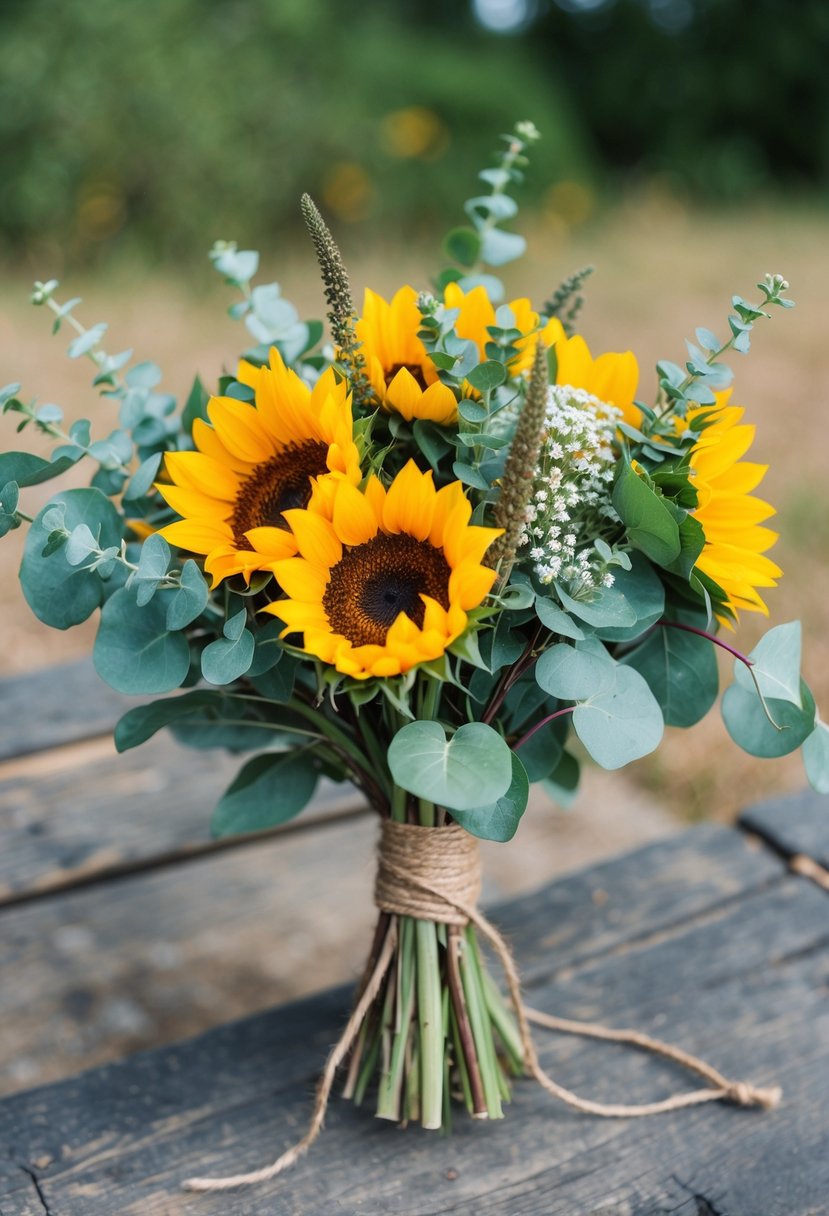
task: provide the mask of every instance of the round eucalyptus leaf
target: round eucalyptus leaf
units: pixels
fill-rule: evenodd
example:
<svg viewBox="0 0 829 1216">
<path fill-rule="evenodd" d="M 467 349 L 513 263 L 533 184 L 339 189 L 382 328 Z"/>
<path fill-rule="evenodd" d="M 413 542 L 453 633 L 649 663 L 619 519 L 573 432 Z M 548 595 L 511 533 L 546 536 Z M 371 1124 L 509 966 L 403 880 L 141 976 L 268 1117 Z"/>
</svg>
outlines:
<svg viewBox="0 0 829 1216">
<path fill-rule="evenodd" d="M 612 625 L 598 626 L 597 633 L 602 639 L 610 641 L 628 641 L 640 636 L 650 628 L 662 617 L 665 607 L 665 594 L 664 585 L 650 562 L 641 553 L 635 552 L 631 556 L 631 566 L 629 570 L 615 566 L 613 571 L 614 581 L 611 591 L 623 598 L 635 615 L 635 622 L 628 626 Z"/>
<path fill-rule="evenodd" d="M 643 677 L 632 668 L 616 664 L 616 681 L 608 688 L 592 696 L 576 707 L 572 716 L 575 731 L 594 760 L 605 769 L 616 769 L 655 750 L 661 740 L 664 729 L 663 717 L 658 704 Z"/>
<path fill-rule="evenodd" d="M 152 694 L 168 692 L 181 686 L 188 673 L 190 656 L 187 641 L 182 634 L 168 632 L 166 621 L 168 602 L 167 593 L 160 593 L 147 605 L 139 608 L 131 591 L 122 587 L 108 599 L 101 612 L 101 620 L 93 650 L 93 660 L 98 674 L 117 691 L 129 694 Z"/>
<path fill-rule="evenodd" d="M 471 834 L 479 838 L 502 842 L 506 842 L 514 836 L 528 801 L 530 782 L 522 762 L 516 754 L 512 752 L 512 780 L 506 792 L 493 803 L 467 811 L 456 810 L 452 812 L 452 818 Z"/>
<path fill-rule="evenodd" d="M 802 746 L 804 765 L 809 782 L 818 793 L 829 794 L 829 725 L 818 720 L 812 733 L 807 737 Z"/>
<path fill-rule="evenodd" d="M 115 507 L 103 493 L 93 487 L 65 490 L 54 496 L 35 518 L 27 535 L 20 571 L 20 580 L 24 595 L 36 616 L 47 625 L 60 629 L 66 629 L 87 619 L 104 599 L 104 585 L 98 573 L 71 566 L 62 548 L 53 549 L 47 556 L 43 555 L 53 529 L 43 516 L 62 508 L 63 527 L 71 533 L 82 524 L 87 527 L 103 549 L 120 546 L 121 537 L 121 519 Z"/>
<path fill-rule="evenodd" d="M 754 675 L 764 696 L 791 702 L 799 708 L 801 704 L 800 685 L 800 672 L 802 641 L 802 630 L 800 621 L 793 621 L 773 628 L 763 635 L 748 657 L 752 660 L 753 666 L 751 674 L 741 661 L 735 660 L 734 671 L 735 682 L 745 690 L 755 692 Z"/>
<path fill-rule="evenodd" d="M 591 650 L 583 650 L 565 643 L 560 643 L 545 651 L 537 661 L 535 669 L 536 681 L 545 692 L 563 701 L 580 701 L 613 687 L 616 679 L 615 661 L 605 652 L 595 653 Z"/>
<path fill-rule="evenodd" d="M 245 628 L 234 638 L 223 637 L 209 644 L 202 653 L 201 660 L 202 674 L 209 683 L 216 685 L 226 685 L 237 679 L 247 672 L 253 661 L 255 645 L 253 634 Z"/>
<path fill-rule="evenodd" d="M 453 811 L 470 810 L 496 801 L 506 793 L 513 779 L 512 753 L 503 739 L 492 727 L 480 722 L 465 723 L 448 740 L 440 722 L 419 720 L 405 725 L 395 734 L 388 751 L 388 762 L 394 782 L 410 793 Z"/>
<path fill-rule="evenodd" d="M 747 689 L 736 683 L 727 688 L 722 701 L 722 714 L 728 733 L 737 745 L 750 754 L 764 758 L 775 758 L 794 752 L 815 729 L 816 709 L 814 699 L 804 681 L 800 682 L 802 708 L 788 700 L 766 698 L 767 707 L 777 727 L 768 720 L 757 692 L 754 688 Z"/>
</svg>

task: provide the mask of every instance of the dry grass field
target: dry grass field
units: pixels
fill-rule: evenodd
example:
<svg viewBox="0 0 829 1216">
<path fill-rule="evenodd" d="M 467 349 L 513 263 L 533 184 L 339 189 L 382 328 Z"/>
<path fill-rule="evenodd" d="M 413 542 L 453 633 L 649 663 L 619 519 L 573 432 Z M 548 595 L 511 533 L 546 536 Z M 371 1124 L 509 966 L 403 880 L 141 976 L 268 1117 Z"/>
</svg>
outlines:
<svg viewBox="0 0 829 1216">
<path fill-rule="evenodd" d="M 723 334 L 731 292 L 753 298 L 756 279 L 767 270 L 788 276 L 799 308 L 757 328 L 753 353 L 736 361 L 736 402 L 747 406 L 747 419 L 758 424 L 752 458 L 770 463 L 763 492 L 779 509 L 780 540 L 773 554 L 786 573 L 782 585 L 767 596 L 774 622 L 801 617 L 804 623 L 804 668 L 822 707 L 829 707 L 829 459 L 825 399 L 829 370 L 823 297 L 829 214 L 796 209 L 701 215 L 657 194 L 634 199 L 574 234 L 540 218 L 532 226 L 529 258 L 512 271 L 515 292 L 543 300 L 565 274 L 589 261 L 597 266 L 581 326 L 594 351 L 633 348 L 642 366 L 641 397 L 650 398 L 656 357 L 683 358 L 683 338 L 701 323 Z M 155 359 L 165 371 L 165 388 L 184 393 L 196 368 L 209 386 L 244 343 L 244 333 L 223 313 L 230 296 L 206 266 L 195 267 L 191 277 L 161 267 L 138 270 L 122 265 L 84 280 L 64 282 L 58 297 L 84 296 L 79 314 L 89 323 L 109 320 L 112 351 L 133 345 L 139 357 Z M 778 791 L 804 785 L 800 757 L 764 763 L 743 756 L 730 743 L 718 715 L 689 732 L 673 731 L 658 755 L 633 766 L 628 775 L 634 785 L 684 817 L 730 818 L 740 806 Z M 49 337 L 48 317 L 26 304 L 30 277 L 47 277 L 54 269 L 47 265 L 7 274 L 0 284 L 0 382 L 23 380 L 25 394 L 64 405 L 68 418 L 90 417 L 99 436 L 115 425 L 111 404 L 90 389 L 90 364 L 65 359 L 65 336 Z M 18 532 L 0 543 L 0 673 L 21 672 L 86 653 L 94 635 L 94 622 L 63 635 L 40 626 L 27 610 L 14 577 L 23 539 Z M 349 257 L 357 291 L 366 283 L 385 293 L 406 279 L 418 284 L 432 264 L 431 254 L 385 235 L 383 246 Z M 306 316 L 323 314 L 311 253 L 295 243 L 265 259 L 264 274 L 276 278 Z M 749 650 L 765 622 L 745 617 L 737 642 Z M 13 421 L 0 418 L 0 447 L 16 446 Z M 52 490 L 41 486 L 25 494 L 25 509 L 38 508 Z"/>
</svg>

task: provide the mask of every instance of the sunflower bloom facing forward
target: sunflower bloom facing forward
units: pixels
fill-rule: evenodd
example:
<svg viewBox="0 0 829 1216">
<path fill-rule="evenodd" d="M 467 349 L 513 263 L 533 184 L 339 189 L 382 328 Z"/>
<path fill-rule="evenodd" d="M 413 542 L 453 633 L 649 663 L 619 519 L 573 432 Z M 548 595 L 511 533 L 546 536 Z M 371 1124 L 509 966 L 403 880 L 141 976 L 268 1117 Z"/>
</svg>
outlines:
<svg viewBox="0 0 829 1216">
<path fill-rule="evenodd" d="M 363 493 L 346 482 L 338 487 L 331 521 L 306 509 L 286 512 L 300 555 L 275 563 L 273 572 L 288 598 L 270 603 L 266 609 L 286 622 L 285 634 L 302 632 L 304 650 L 353 678 L 386 677 L 402 674 L 418 664 L 438 658 L 466 628 L 468 611 L 478 606 L 488 594 L 497 574 L 481 561 L 500 530 L 470 525 L 471 507 L 458 481 L 436 491 L 431 472 L 424 473 L 410 460 L 386 491 L 378 479 L 371 477 Z"/>
<path fill-rule="evenodd" d="M 307 507 L 329 513 L 337 481 L 360 483 L 359 453 L 354 442 L 351 405 L 345 385 L 329 370 L 321 376 L 312 391 L 295 373 L 286 368 L 277 350 L 273 349 L 269 364 L 258 368 L 242 360 L 236 376 L 255 391 L 254 405 L 229 397 L 213 397 L 207 406 L 210 425 L 198 419 L 192 428 L 196 451 L 167 453 L 164 466 L 172 484 L 161 482 L 156 486 L 166 501 L 182 518 L 161 529 L 161 535 L 178 548 L 205 556 L 204 567 L 215 585 L 231 575 L 241 574 L 248 583 L 252 574 L 296 553 L 296 544 L 283 514 L 290 509 Z"/>
<path fill-rule="evenodd" d="M 750 494 L 762 480 L 768 466 L 740 460 L 754 440 L 755 427 L 740 424 L 745 410 L 728 405 L 729 393 L 722 393 L 716 407 L 700 407 L 688 411 L 687 422 L 706 414 L 710 420 L 695 444 L 690 460 L 699 502 L 693 514 L 704 529 L 705 544 L 696 567 L 722 588 L 726 596 L 726 607 L 736 614 L 739 610 L 756 611 L 768 615 L 768 609 L 757 589 L 775 586 L 783 571 L 764 554 L 777 540 L 777 533 L 760 525 L 775 513 L 774 507 Z"/>
<path fill-rule="evenodd" d="M 354 327 L 361 345 L 373 391 L 386 410 L 397 412 L 407 420 L 427 419 L 446 426 L 457 420 L 457 401 L 453 391 L 439 380 L 438 373 L 418 335 L 421 323 L 421 315 L 417 305 L 417 294 L 411 286 L 403 286 L 389 302 L 370 290 L 366 290 L 363 314 Z"/>
</svg>

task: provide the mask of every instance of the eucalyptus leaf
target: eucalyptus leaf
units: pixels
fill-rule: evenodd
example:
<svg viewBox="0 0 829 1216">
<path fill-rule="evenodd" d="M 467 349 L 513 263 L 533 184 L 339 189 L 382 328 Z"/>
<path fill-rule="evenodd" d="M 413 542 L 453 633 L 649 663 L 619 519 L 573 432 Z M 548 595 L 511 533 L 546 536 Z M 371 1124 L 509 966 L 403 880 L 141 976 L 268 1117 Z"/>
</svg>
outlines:
<svg viewBox="0 0 829 1216">
<path fill-rule="evenodd" d="M 290 751 L 285 753 L 267 753 L 255 757 L 248 761 L 225 792 L 216 807 L 211 822 L 211 834 L 217 838 L 265 830 L 288 821 L 300 812 L 312 798 L 320 773 L 308 751 Z"/>
<path fill-rule="evenodd" d="M 186 639 L 179 633 L 168 633 L 166 622 L 168 598 L 163 592 L 145 607 L 139 607 L 129 589 L 121 588 L 114 593 L 103 606 L 100 625 L 93 649 L 93 660 L 98 674 L 117 691 L 129 694 L 151 694 L 167 692 L 180 687 L 188 673 L 190 662 L 189 649 Z"/>
<path fill-rule="evenodd" d="M 451 815 L 458 824 L 471 834 L 479 838 L 502 842 L 509 841 L 514 836 L 521 818 L 527 806 L 530 782 L 522 762 L 515 753 L 511 753 L 512 779 L 506 792 L 493 803 L 470 810 L 454 810 Z"/>
<path fill-rule="evenodd" d="M 93 487 L 67 490 L 53 497 L 35 518 L 27 534 L 20 572 L 20 579 L 24 596 L 37 617 L 46 624 L 59 629 L 66 629 L 87 619 L 104 598 L 104 586 L 98 573 L 73 567 L 66 559 L 60 530 L 55 538 L 55 519 L 70 533 L 80 524 L 85 524 L 103 549 L 121 545 L 121 519 L 116 509 L 105 495 Z M 43 555 L 48 546 L 49 555 Z"/>
<path fill-rule="evenodd" d="M 542 787 L 552 800 L 562 808 L 567 809 L 573 804 L 577 795 L 580 777 L 580 768 L 578 760 L 570 753 L 564 750 L 557 766 L 549 776 L 543 780 Z"/>
<path fill-rule="evenodd" d="M 237 614 L 237 618 L 231 618 L 225 625 L 225 636 L 209 644 L 202 653 L 201 666 L 203 677 L 210 683 L 216 685 L 226 685 L 239 678 L 248 671 L 253 660 L 255 645 L 254 636 L 249 630 L 244 628 L 244 614 Z M 232 627 L 232 632 L 236 631 L 236 619 L 242 615 L 242 629 L 234 636 L 228 636 L 228 626 Z"/>
<path fill-rule="evenodd" d="M 0 454 L 0 484 L 5 484 L 13 480 L 21 487 L 33 486 L 59 476 L 73 465 L 76 461 L 65 456 L 55 460 L 47 460 L 27 452 L 10 451 Z"/>
<path fill-rule="evenodd" d="M 753 674 L 763 695 L 767 698 L 774 698 L 790 702 L 800 708 L 801 680 L 800 673 L 802 642 L 802 630 L 800 620 L 773 627 L 763 636 L 748 656 L 753 664 L 751 674 L 741 661 L 735 659 L 734 674 L 736 683 L 745 690 L 755 692 Z"/>
<path fill-rule="evenodd" d="M 512 764 L 510 750 L 504 740 L 492 727 L 480 722 L 465 723 L 448 739 L 440 722 L 418 720 L 405 725 L 395 735 L 388 750 L 388 762 L 394 781 L 410 793 L 453 811 L 470 810 L 496 801 L 506 793 L 512 781 Z"/>
<path fill-rule="evenodd" d="M 725 692 L 722 702 L 722 714 L 728 733 L 737 745 L 751 755 L 763 758 L 775 758 L 794 752 L 813 732 L 816 719 L 815 702 L 805 682 L 801 681 L 800 691 L 802 707 L 789 700 L 766 698 L 767 708 L 779 730 L 769 720 L 755 688 L 748 689 L 737 683 L 732 684 Z"/>
<path fill-rule="evenodd" d="M 623 657 L 621 661 L 637 670 L 645 679 L 659 704 L 666 724 L 670 726 L 689 727 L 702 719 L 716 702 L 719 686 L 719 675 L 714 646 L 706 637 L 668 626 L 656 628 L 639 646 Z"/>
<path fill-rule="evenodd" d="M 144 743 L 160 730 L 178 720 L 192 715 L 211 706 L 218 707 L 222 701 L 222 694 L 212 690 L 198 690 L 173 697 L 169 697 L 133 708 L 121 717 L 115 727 L 114 736 L 117 752 L 124 752 Z"/>
<path fill-rule="evenodd" d="M 536 598 L 535 605 L 535 610 L 539 620 L 545 627 L 558 636 L 566 637 L 576 640 L 581 640 L 585 636 L 583 631 L 571 616 L 567 613 L 552 600 L 539 594 Z"/>
<path fill-rule="evenodd" d="M 538 659 L 535 669 L 536 681 L 545 692 L 561 701 L 580 701 L 614 687 L 616 680 L 616 664 L 607 652 L 596 653 L 560 642 L 546 651 Z"/>
<path fill-rule="evenodd" d="M 207 605 L 209 594 L 208 586 L 196 562 L 192 559 L 187 559 L 182 568 L 179 586 L 171 592 L 168 603 L 166 623 L 169 630 L 174 631 L 183 629 L 201 615 Z"/>
<path fill-rule="evenodd" d="M 829 794 L 829 726 L 825 723 L 818 720 L 812 733 L 808 735 L 802 746 L 804 765 L 809 782 L 816 791 L 821 794 Z"/>
<path fill-rule="evenodd" d="M 616 664 L 616 679 L 610 687 L 598 692 L 577 706 L 572 716 L 575 731 L 593 759 L 605 769 L 617 769 L 655 750 L 663 736 L 664 724 L 659 706 L 643 677 L 632 668 Z"/>
</svg>

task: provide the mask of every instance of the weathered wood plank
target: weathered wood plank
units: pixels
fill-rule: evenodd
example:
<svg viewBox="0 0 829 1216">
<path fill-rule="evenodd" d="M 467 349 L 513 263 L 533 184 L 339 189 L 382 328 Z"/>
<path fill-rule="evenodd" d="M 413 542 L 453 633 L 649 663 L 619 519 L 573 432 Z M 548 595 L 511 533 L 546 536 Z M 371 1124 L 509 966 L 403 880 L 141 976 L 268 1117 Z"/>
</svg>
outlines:
<svg viewBox="0 0 829 1216">
<path fill-rule="evenodd" d="M 829 796 L 818 794 L 810 789 L 800 793 L 770 800 L 749 808 L 740 815 L 740 826 L 760 836 L 786 857 L 804 854 L 829 870 Z"/>
<path fill-rule="evenodd" d="M 193 752 L 163 733 L 150 746 L 118 756 L 111 740 L 104 739 L 73 748 L 56 755 L 43 755 L 0 767 L 0 906 L 35 895 L 77 885 L 102 876 L 236 845 L 238 841 L 211 842 L 209 830 L 211 810 L 245 759 L 220 752 Z M 364 808 L 362 797 L 350 786 L 322 781 L 313 803 L 298 817 L 274 832 L 302 830 L 312 820 Z"/>
<path fill-rule="evenodd" d="M 337 991 L 219 1029 L 188 1044 L 156 1052 L 0 1103 L 0 1145 L 10 1157 L 33 1168 L 52 1216 L 145 1216 L 350 1213 L 431 1216 L 442 1213 L 646 1216 L 659 1213 L 797 1216 L 825 1211 L 829 1185 L 828 1125 L 829 1010 L 824 993 L 829 960 L 825 896 L 812 885 L 788 876 L 632 941 L 570 968 L 566 950 L 556 961 L 556 978 L 527 984 L 531 1002 L 565 1015 L 638 1025 L 708 1057 L 731 1075 L 785 1085 L 785 1105 L 769 1116 L 714 1104 L 645 1121 L 606 1121 L 578 1115 L 556 1104 L 531 1083 L 522 1083 L 504 1123 L 478 1124 L 459 1118 L 453 1137 L 439 1137 L 411 1129 L 402 1135 L 339 1102 L 330 1113 L 324 1141 L 286 1177 L 247 1192 L 214 1196 L 182 1195 L 176 1185 L 189 1173 L 254 1167 L 274 1157 L 305 1123 L 313 1077 L 347 1010 L 347 993 Z M 685 1076 L 632 1050 L 549 1035 L 542 1040 L 542 1057 L 561 1083 L 593 1097 L 637 1101 L 686 1085 Z M 531 923 L 516 909 L 501 914 L 516 925 L 514 942 L 519 960 L 537 967 L 538 942 Z M 629 894 L 632 919 L 645 886 Z M 586 909 L 571 908 L 575 922 Z"/>
<path fill-rule="evenodd" d="M 229 1019 L 356 976 L 362 963 L 374 914 L 371 901 L 375 825 L 364 819 L 171 867 L 52 896 L 38 902 L 4 910 L 0 938 L 0 973 L 15 980 L 0 986 L 0 1021 L 4 1029 L 0 1059 L 0 1089 L 27 1086 L 205 1029 Z M 708 825 L 687 834 L 683 850 L 668 840 L 562 880 L 504 911 L 502 923 L 508 937 L 524 940 L 527 978 L 618 948 L 630 939 L 662 932 L 673 923 L 714 910 L 780 880 L 783 864 L 765 849 L 751 848 L 737 832 Z M 485 897 L 489 905 L 547 877 L 556 863 L 556 823 L 548 806 L 533 806 L 521 830 L 534 861 L 519 874 L 504 869 L 505 849 L 495 844 L 484 849 Z"/>
<path fill-rule="evenodd" d="M 0 761 L 108 734 L 119 717 L 144 698 L 125 697 L 107 686 L 95 673 L 91 660 L 83 660 L 0 680 Z"/>
</svg>

